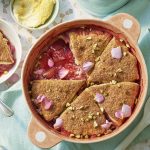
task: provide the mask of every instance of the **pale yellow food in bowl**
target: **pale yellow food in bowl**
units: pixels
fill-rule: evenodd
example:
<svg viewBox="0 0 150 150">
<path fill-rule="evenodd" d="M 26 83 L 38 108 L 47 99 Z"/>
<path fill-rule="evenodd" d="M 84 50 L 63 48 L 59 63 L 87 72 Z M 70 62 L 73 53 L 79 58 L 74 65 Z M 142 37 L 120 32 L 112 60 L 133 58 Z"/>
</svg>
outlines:
<svg viewBox="0 0 150 150">
<path fill-rule="evenodd" d="M 32 28 L 35 28 L 40 26 L 46 23 L 46 22 L 51 16 L 53 12 L 53 10 L 55 6 L 55 0 L 23 0 L 15 0 L 13 4 L 13 13 L 17 21 L 24 26 Z"/>
</svg>

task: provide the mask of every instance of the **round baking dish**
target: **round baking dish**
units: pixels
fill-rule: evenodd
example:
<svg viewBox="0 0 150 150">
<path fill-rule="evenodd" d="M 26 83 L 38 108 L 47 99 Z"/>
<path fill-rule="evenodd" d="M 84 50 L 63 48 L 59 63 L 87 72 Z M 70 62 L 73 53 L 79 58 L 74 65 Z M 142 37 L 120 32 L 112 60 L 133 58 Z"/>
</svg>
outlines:
<svg viewBox="0 0 150 150">
<path fill-rule="evenodd" d="M 122 13 L 114 16 L 109 19 L 110 20 L 103 21 L 95 19 L 88 19 L 76 20 L 60 24 L 54 27 L 45 33 L 32 47 L 28 54 L 24 63 L 22 74 L 22 78 L 23 92 L 28 106 L 31 112 L 32 116 L 31 122 L 29 123 L 28 132 L 29 137 L 34 144 L 38 146 L 43 148 L 47 148 L 51 147 L 60 142 L 63 140 L 71 142 L 80 143 L 92 143 L 107 140 L 117 135 L 126 129 L 135 119 L 141 110 L 144 103 L 147 91 L 148 85 L 148 78 L 146 65 L 142 54 L 137 44 L 137 41 L 139 37 L 140 31 L 140 26 L 136 19 L 133 17 L 127 14 Z M 30 98 L 29 91 L 28 93 L 28 88 L 30 80 L 31 73 L 33 66 L 34 62 L 39 54 L 39 53 L 42 48 L 49 40 L 49 39 L 53 39 L 55 37 L 59 34 L 69 29 L 82 26 L 83 25 L 94 25 L 102 27 L 108 29 L 112 30 L 115 33 L 120 33 L 129 43 L 135 50 L 134 53 L 139 63 L 140 73 L 141 77 L 140 78 L 140 86 L 141 86 L 139 94 L 139 100 L 134 111 L 129 119 L 121 126 L 110 134 L 95 138 L 91 139 L 76 139 L 64 136 L 55 131 L 51 129 L 48 125 L 38 114 L 35 109 Z"/>
</svg>

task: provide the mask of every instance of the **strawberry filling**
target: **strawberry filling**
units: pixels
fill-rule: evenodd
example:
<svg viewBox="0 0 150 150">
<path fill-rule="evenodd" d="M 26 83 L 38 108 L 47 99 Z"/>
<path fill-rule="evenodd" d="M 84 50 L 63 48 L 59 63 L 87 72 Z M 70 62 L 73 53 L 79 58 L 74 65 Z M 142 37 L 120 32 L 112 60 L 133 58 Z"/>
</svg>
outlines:
<svg viewBox="0 0 150 150">
<path fill-rule="evenodd" d="M 68 79 L 76 80 L 85 79 L 86 76 L 81 66 L 77 66 L 74 62 L 74 58 L 72 53 L 70 49 L 68 44 L 67 44 L 61 39 L 59 39 L 51 45 L 49 46 L 48 50 L 43 53 L 39 58 L 37 67 L 34 68 L 34 74 L 33 78 L 36 79 L 57 79 L 70 80 Z M 43 70 L 43 72 L 41 73 L 36 73 L 40 71 L 38 70 Z"/>
</svg>

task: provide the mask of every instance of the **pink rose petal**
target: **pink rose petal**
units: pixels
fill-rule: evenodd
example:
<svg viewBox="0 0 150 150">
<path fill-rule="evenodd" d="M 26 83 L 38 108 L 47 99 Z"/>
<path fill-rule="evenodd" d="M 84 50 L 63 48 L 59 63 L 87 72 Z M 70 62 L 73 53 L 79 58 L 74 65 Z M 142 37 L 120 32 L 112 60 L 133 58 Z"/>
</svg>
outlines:
<svg viewBox="0 0 150 150">
<path fill-rule="evenodd" d="M 58 73 L 60 79 L 62 79 L 68 75 L 69 71 L 68 69 L 62 68 L 61 68 Z"/>
<path fill-rule="evenodd" d="M 61 118 L 57 118 L 55 124 L 53 125 L 55 129 L 57 129 L 61 128 L 63 124 L 63 120 Z"/>
<path fill-rule="evenodd" d="M 39 75 L 43 74 L 44 70 L 45 69 L 39 69 L 35 71 L 34 70 L 34 74 L 38 74 Z"/>
<path fill-rule="evenodd" d="M 54 62 L 50 57 L 48 60 L 48 65 L 51 69 L 54 65 Z"/>
<path fill-rule="evenodd" d="M 118 59 L 122 58 L 122 53 L 120 45 L 119 47 L 113 48 L 112 47 L 111 53 L 112 57 Z"/>
<path fill-rule="evenodd" d="M 50 110 L 48 109 L 52 108 L 53 104 L 53 101 L 49 100 L 47 98 L 43 100 L 44 109 L 46 110 Z"/>
<path fill-rule="evenodd" d="M 121 110 L 119 110 L 115 112 L 115 117 L 121 119 L 123 119 L 123 114 Z"/>
<path fill-rule="evenodd" d="M 112 124 L 112 122 L 110 122 L 107 120 L 106 119 L 106 123 L 102 124 L 101 127 L 105 129 L 109 129 Z"/>
<path fill-rule="evenodd" d="M 87 72 L 91 70 L 93 68 L 94 64 L 93 62 L 85 62 L 83 65 L 83 71 Z"/>
<path fill-rule="evenodd" d="M 124 104 L 123 104 L 122 108 L 121 112 L 122 111 L 124 119 L 125 118 L 131 116 L 131 106 Z"/>
<path fill-rule="evenodd" d="M 39 97 L 38 95 L 35 101 L 37 105 L 38 104 L 42 102 L 43 101 L 43 97 L 42 99 L 43 95 L 39 95 Z"/>
<path fill-rule="evenodd" d="M 104 101 L 104 96 L 102 94 L 98 93 L 96 93 L 95 98 L 95 100 L 99 103 L 103 103 Z"/>
</svg>

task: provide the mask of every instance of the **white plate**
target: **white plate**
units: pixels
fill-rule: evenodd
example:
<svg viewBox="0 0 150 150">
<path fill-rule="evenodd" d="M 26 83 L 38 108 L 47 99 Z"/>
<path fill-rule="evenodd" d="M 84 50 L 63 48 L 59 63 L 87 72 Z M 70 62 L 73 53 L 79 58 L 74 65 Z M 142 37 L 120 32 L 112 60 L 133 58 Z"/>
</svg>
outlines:
<svg viewBox="0 0 150 150">
<path fill-rule="evenodd" d="M 15 57 L 16 61 L 15 65 L 11 68 L 7 74 L 2 74 L 4 75 L 0 76 L 0 84 L 4 82 L 10 77 L 11 77 L 16 70 L 21 60 L 22 50 L 21 43 L 18 35 L 10 24 L 5 21 L 1 19 L 0 20 L 0 29 L 6 37 L 15 48 Z"/>
</svg>

